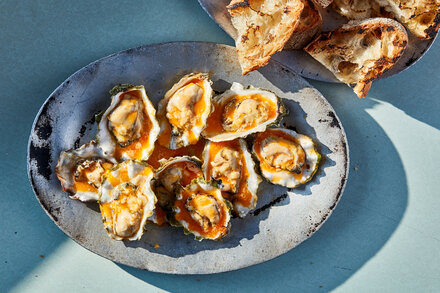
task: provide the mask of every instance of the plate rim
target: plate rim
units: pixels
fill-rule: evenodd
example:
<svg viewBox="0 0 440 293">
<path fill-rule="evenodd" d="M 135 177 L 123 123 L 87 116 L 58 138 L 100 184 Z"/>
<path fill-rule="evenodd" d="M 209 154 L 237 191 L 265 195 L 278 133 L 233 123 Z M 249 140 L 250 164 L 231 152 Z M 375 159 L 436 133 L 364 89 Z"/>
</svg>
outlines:
<svg viewBox="0 0 440 293">
<path fill-rule="evenodd" d="M 298 76 L 309 87 L 315 89 L 324 103 L 332 110 L 339 125 L 345 149 L 345 163 L 344 174 L 341 179 L 342 183 L 339 187 L 336 198 L 331 207 L 329 207 L 328 213 L 325 213 L 317 226 L 313 229 L 308 237 L 293 247 L 289 248 L 273 257 L 253 263 L 245 264 L 240 265 L 231 269 L 222 269 L 215 272 L 198 273 L 178 272 L 173 272 L 161 270 L 157 270 L 137 267 L 131 264 L 127 263 L 109 255 L 105 255 L 95 251 L 88 247 L 73 235 L 72 235 L 59 224 L 57 220 L 40 196 L 36 186 L 39 185 L 34 183 L 34 177 L 32 173 L 31 148 L 34 131 L 42 113 L 46 108 L 55 94 L 63 87 L 65 86 L 72 76 L 85 69 L 93 66 L 97 63 L 121 54 L 128 54 L 132 51 L 135 51 L 143 48 L 167 45 L 186 44 L 209 45 L 221 46 L 235 48 L 229 45 L 215 42 L 197 41 L 172 41 L 170 42 L 164 42 L 148 44 L 127 49 L 116 52 L 93 61 L 77 70 L 66 78 L 60 85 L 55 88 L 42 104 L 33 121 L 30 134 L 27 145 L 27 171 L 28 179 L 34 194 L 38 202 L 45 212 L 56 226 L 67 236 L 82 247 L 93 253 L 113 262 L 138 269 L 159 273 L 178 275 L 214 274 L 238 270 L 263 263 L 279 257 L 283 255 L 309 239 L 318 231 L 331 215 L 338 204 L 345 190 L 348 181 L 350 165 L 349 144 L 345 130 L 338 115 L 332 106 L 322 93 L 314 87 L 303 77 L 296 72 L 287 67 L 280 62 L 272 59 L 271 61 L 286 70 Z"/>
</svg>

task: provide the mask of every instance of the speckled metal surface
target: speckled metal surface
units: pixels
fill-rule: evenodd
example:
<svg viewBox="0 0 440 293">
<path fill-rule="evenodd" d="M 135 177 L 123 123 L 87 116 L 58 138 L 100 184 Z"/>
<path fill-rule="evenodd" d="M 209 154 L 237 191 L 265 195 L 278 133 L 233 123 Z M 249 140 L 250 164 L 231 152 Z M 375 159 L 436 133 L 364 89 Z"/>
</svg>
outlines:
<svg viewBox="0 0 440 293">
<path fill-rule="evenodd" d="M 305 52 L 301 50 L 287 50 L 276 53 L 273 58 L 304 77 L 327 82 L 340 82 L 331 72 Z M 410 67 L 426 53 L 433 43 L 435 38 L 430 40 L 421 40 L 408 32 L 409 41 L 404 54 L 399 60 L 393 68 L 383 74 L 380 78 L 385 78 L 398 73 Z M 222 29 L 230 36 L 235 39 L 236 31 L 230 20 L 230 16 L 226 8 L 231 0 L 198 0 L 203 8 L 213 20 L 217 22 Z M 323 18 L 323 31 L 327 31 L 332 30 L 347 22 L 347 19 L 334 11 L 330 6 L 324 9 L 319 9 Z"/>
<path fill-rule="evenodd" d="M 273 60 L 265 67 L 246 76 L 241 75 L 234 48 L 226 45 L 192 42 L 176 42 L 145 46 L 121 52 L 99 60 L 83 68 L 71 76 L 52 93 L 40 110 L 34 122 L 28 146 L 28 172 L 35 193 L 41 205 L 54 222 L 69 236 L 84 247 L 104 257 L 120 263 L 157 272 L 184 274 L 202 274 L 228 271 L 263 262 L 285 253 L 312 235 L 330 215 L 343 192 L 348 174 L 348 147 L 344 131 L 334 111 L 323 96 L 295 73 Z M 230 234 L 220 242 L 208 241 L 198 242 L 178 228 L 147 225 L 147 230 L 141 240 L 134 242 L 116 241 L 109 238 L 103 229 L 98 206 L 92 203 L 86 204 L 69 198 L 62 190 L 53 170 L 61 150 L 79 146 L 93 138 L 96 132 L 93 115 L 110 105 L 109 89 L 116 83 L 144 84 L 151 101 L 156 105 L 167 89 L 183 75 L 195 71 L 209 72 L 214 83 L 213 88 L 218 91 L 224 91 L 235 81 L 271 90 L 284 99 L 290 113 L 283 126 L 295 128 L 299 132 L 310 136 L 318 145 L 324 159 L 313 180 L 303 187 L 290 190 L 263 182 L 259 190 L 259 202 L 257 208 L 244 219 L 233 219 Z"/>
</svg>

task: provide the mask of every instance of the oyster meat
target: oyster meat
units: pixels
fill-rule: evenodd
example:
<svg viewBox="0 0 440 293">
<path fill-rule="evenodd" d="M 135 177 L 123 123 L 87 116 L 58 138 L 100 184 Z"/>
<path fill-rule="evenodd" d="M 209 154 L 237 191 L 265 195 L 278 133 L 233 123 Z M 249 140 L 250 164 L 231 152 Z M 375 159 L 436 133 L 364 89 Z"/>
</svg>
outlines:
<svg viewBox="0 0 440 293">
<path fill-rule="evenodd" d="M 216 186 L 214 182 L 207 182 L 203 179 L 194 180 L 194 181 L 179 192 L 174 206 L 175 220 L 181 224 L 187 233 L 191 233 L 195 235 L 195 239 L 200 241 L 204 239 L 218 240 L 227 234 L 229 228 L 230 218 L 230 210 L 229 203 L 222 197 L 221 190 Z"/>
<path fill-rule="evenodd" d="M 265 130 L 267 126 L 277 123 L 285 113 L 285 109 L 275 94 L 271 92 L 257 88 L 250 87 L 246 89 L 240 84 L 234 82 L 229 90 L 213 98 L 213 104 L 214 111 L 208 118 L 207 126 L 203 132 L 203 136 L 208 139 L 215 142 L 236 139 L 257 132 L 261 132 Z"/>
<path fill-rule="evenodd" d="M 262 175 L 270 182 L 290 188 L 296 187 L 309 181 L 317 171 L 321 156 L 318 152 L 311 138 L 301 134 L 298 134 L 292 130 L 280 128 L 270 128 L 256 136 L 253 146 L 253 152 L 259 161 Z"/>
<path fill-rule="evenodd" d="M 177 149 L 189 145 L 196 144 L 199 139 L 200 134 L 206 125 L 206 121 L 211 112 L 211 99 L 212 93 L 211 82 L 208 77 L 208 74 L 202 73 L 192 73 L 185 76 L 168 91 L 158 105 L 158 117 L 161 133 L 159 137 L 159 143 L 164 146 L 170 149 Z"/>
<path fill-rule="evenodd" d="M 61 152 L 56 168 L 55 167 L 56 174 L 61 183 L 63 190 L 69 192 L 71 198 L 83 201 L 98 201 L 98 190 L 101 185 L 102 177 L 105 171 L 112 168 L 115 162 L 113 158 L 107 157 L 94 141 L 92 141 L 88 144 L 86 144 L 77 149 L 64 151 Z"/>
<path fill-rule="evenodd" d="M 105 173 L 99 194 L 99 204 L 105 229 L 111 238 L 118 240 L 139 240 L 142 236 L 147 218 L 153 215 L 153 213 L 157 199 L 150 186 L 154 173 L 153 168 L 147 164 L 140 161 L 130 160 L 126 160 Z"/>
<path fill-rule="evenodd" d="M 156 119 L 156 111 L 148 97 L 143 86 L 120 85 L 112 89 L 111 93 L 114 93 L 110 107 L 104 113 L 98 125 L 98 130 L 97 139 L 101 147 L 107 155 L 115 157 L 118 161 L 130 159 L 147 160 L 154 148 L 154 144 L 159 133 L 159 125 Z"/>
<path fill-rule="evenodd" d="M 205 178 L 215 180 L 219 182 L 221 180 L 222 195 L 232 203 L 234 212 L 243 218 L 251 210 L 255 208 L 258 199 L 257 194 L 258 187 L 261 179 L 255 171 L 255 165 L 250 154 L 247 149 L 246 142 L 242 139 L 235 139 L 237 140 L 218 142 L 207 142 L 203 155 L 204 159 L 203 169 Z"/>
</svg>

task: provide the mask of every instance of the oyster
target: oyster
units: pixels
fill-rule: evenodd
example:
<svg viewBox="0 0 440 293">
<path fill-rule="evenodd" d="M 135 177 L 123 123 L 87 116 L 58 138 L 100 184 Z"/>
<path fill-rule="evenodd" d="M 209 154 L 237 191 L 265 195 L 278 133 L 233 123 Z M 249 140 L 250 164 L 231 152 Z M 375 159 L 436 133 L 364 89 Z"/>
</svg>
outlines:
<svg viewBox="0 0 440 293">
<path fill-rule="evenodd" d="M 216 186 L 214 182 L 207 182 L 203 179 L 195 180 L 179 192 L 174 206 L 175 220 L 181 224 L 186 231 L 195 235 L 195 239 L 200 241 L 204 239 L 218 240 L 227 234 L 229 228 L 230 216 L 230 210 L 229 203 L 222 197 L 221 190 Z"/>
<path fill-rule="evenodd" d="M 284 186 L 290 188 L 296 187 L 309 181 L 317 171 L 321 156 L 316 149 L 312 139 L 304 135 L 295 133 L 295 131 L 281 128 L 270 128 L 256 136 L 253 146 L 253 151 L 260 163 L 260 169 L 263 176 L 272 183 Z"/>
<path fill-rule="evenodd" d="M 204 163 L 203 168 L 204 174 L 207 179 L 221 180 L 222 196 L 232 202 L 234 210 L 240 217 L 244 217 L 247 213 L 255 207 L 258 199 L 257 195 L 257 191 L 261 178 L 255 173 L 255 165 L 250 154 L 247 149 L 246 142 L 242 139 L 236 139 L 236 140 L 220 142 L 208 142 L 205 147 L 204 154 Z"/>
<path fill-rule="evenodd" d="M 137 240 L 141 238 L 147 218 L 152 216 L 157 199 L 151 188 L 150 184 L 154 174 L 153 168 L 147 164 L 139 161 L 131 160 L 126 160 L 105 173 L 104 178 L 99 193 L 99 204 L 103 220 L 104 227 L 111 238 L 118 240 L 126 239 L 131 240 Z"/>
<path fill-rule="evenodd" d="M 229 90 L 218 96 L 214 97 L 213 102 L 214 111 L 208 119 L 207 126 L 202 134 L 206 138 L 214 142 L 236 139 L 257 132 L 263 132 L 267 126 L 277 123 L 279 118 L 285 114 L 286 110 L 282 105 L 277 96 L 271 92 L 256 88 L 250 87 L 246 89 L 240 84 L 234 82 Z"/>
<path fill-rule="evenodd" d="M 159 137 L 159 143 L 164 146 L 170 149 L 177 149 L 189 145 L 196 144 L 199 139 L 200 134 L 206 125 L 206 121 L 211 111 L 211 99 L 212 93 L 211 82 L 208 78 L 208 75 L 204 73 L 192 73 L 185 76 L 168 91 L 158 105 L 158 117 L 161 133 Z"/>
<path fill-rule="evenodd" d="M 158 200 L 156 206 L 155 213 L 150 220 L 157 224 L 166 221 L 166 213 L 172 212 L 172 207 L 176 198 L 176 196 L 180 191 L 180 190 L 188 185 L 195 179 L 201 177 L 203 178 L 203 173 L 201 169 L 202 162 L 195 157 L 184 156 L 180 157 L 175 157 L 168 160 L 164 159 L 160 160 L 161 166 L 156 172 L 152 186 L 153 189 Z"/>
<path fill-rule="evenodd" d="M 101 185 L 102 176 L 106 170 L 112 168 L 115 161 L 111 158 L 104 155 L 102 151 L 93 140 L 88 144 L 86 144 L 77 149 L 64 151 L 61 152 L 56 168 L 55 167 L 56 174 L 61 183 L 63 190 L 69 192 L 71 198 L 83 201 L 98 201 L 98 190 Z"/>
<path fill-rule="evenodd" d="M 101 147 L 107 155 L 114 156 L 118 161 L 130 159 L 147 160 L 153 150 L 155 142 L 159 133 L 159 126 L 155 116 L 156 111 L 146 94 L 143 86 L 120 85 L 112 89 L 111 93 L 113 93 L 111 105 L 104 113 L 101 120 L 98 125 L 98 130 L 97 139 Z"/>
</svg>

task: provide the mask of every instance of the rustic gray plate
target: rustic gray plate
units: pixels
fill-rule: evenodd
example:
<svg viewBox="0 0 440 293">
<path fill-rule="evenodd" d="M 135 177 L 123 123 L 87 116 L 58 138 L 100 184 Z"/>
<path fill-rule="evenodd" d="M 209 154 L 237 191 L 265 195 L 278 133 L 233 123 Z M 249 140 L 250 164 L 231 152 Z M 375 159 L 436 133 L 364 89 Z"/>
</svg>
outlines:
<svg viewBox="0 0 440 293">
<path fill-rule="evenodd" d="M 280 62 L 292 70 L 304 77 L 322 81 L 340 83 L 331 72 L 305 52 L 301 50 L 287 50 L 276 53 L 272 58 Z M 410 67 L 426 53 L 434 41 L 434 38 L 430 40 L 421 40 L 409 33 L 409 41 L 404 54 L 395 65 L 393 68 L 383 74 L 380 78 L 385 78 L 400 72 Z M 230 20 L 230 15 L 225 7 L 232 1 L 228 0 L 198 0 L 203 8 L 213 20 L 217 22 L 222 29 L 230 36 L 235 39 L 236 31 Z M 319 9 L 323 18 L 323 31 L 327 31 L 332 30 L 347 22 L 347 19 L 338 14 L 330 7 L 323 9 Z"/>
<path fill-rule="evenodd" d="M 177 42 L 144 46 L 115 54 L 97 61 L 79 70 L 58 87 L 43 105 L 36 117 L 29 140 L 28 159 L 29 177 L 38 200 L 51 219 L 71 238 L 88 249 L 113 261 L 150 271 L 183 274 L 204 274 L 234 270 L 265 261 L 280 255 L 301 243 L 319 229 L 335 207 L 343 191 L 348 173 L 348 148 L 343 128 L 333 109 L 322 95 L 299 76 L 276 62 L 270 62 L 265 68 L 242 77 L 234 48 L 229 46 L 210 43 Z M 95 136 L 96 130 L 94 115 L 110 105 L 109 89 L 118 83 L 144 84 L 152 101 L 156 106 L 166 90 L 184 74 L 198 71 L 209 72 L 213 81 L 213 88 L 218 91 L 224 91 L 235 81 L 271 90 L 284 99 L 291 113 L 284 122 L 286 126 L 293 127 L 299 132 L 309 135 L 316 141 L 323 156 L 323 161 L 314 179 L 303 187 L 291 190 L 263 183 L 259 191 L 260 200 L 256 209 L 244 219 L 233 218 L 230 234 L 220 242 L 209 241 L 197 242 L 189 235 L 184 235 L 181 228 L 163 227 L 148 224 L 146 232 L 140 241 L 132 242 L 110 240 L 103 228 L 97 203 L 86 204 L 69 198 L 62 190 L 53 170 L 60 152 L 87 142 Z"/>
</svg>

